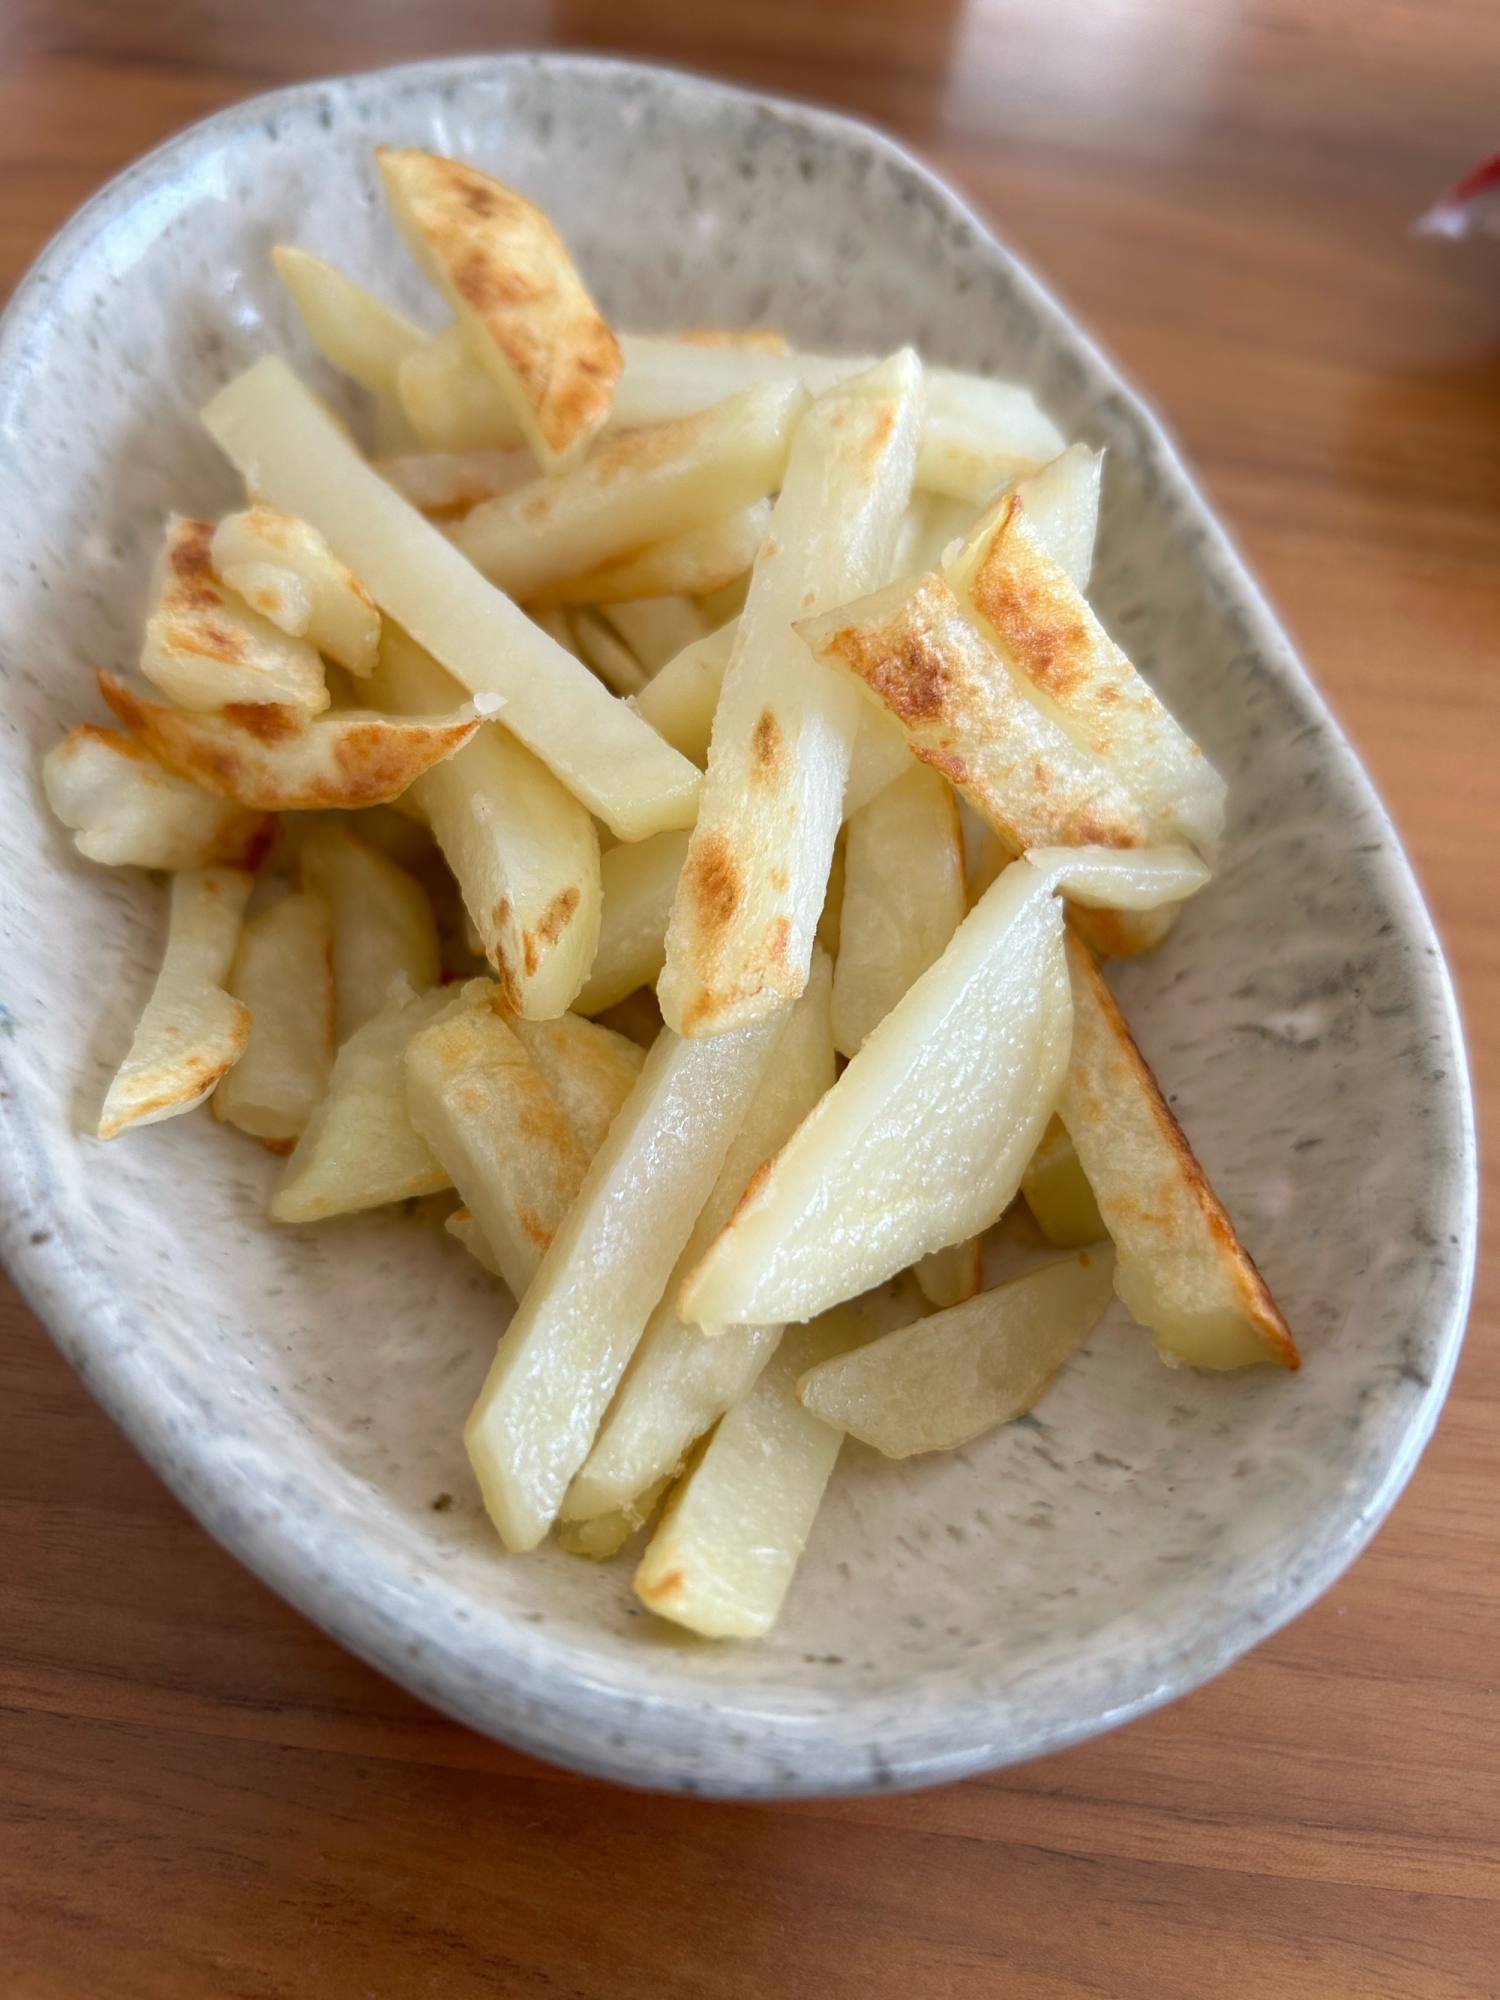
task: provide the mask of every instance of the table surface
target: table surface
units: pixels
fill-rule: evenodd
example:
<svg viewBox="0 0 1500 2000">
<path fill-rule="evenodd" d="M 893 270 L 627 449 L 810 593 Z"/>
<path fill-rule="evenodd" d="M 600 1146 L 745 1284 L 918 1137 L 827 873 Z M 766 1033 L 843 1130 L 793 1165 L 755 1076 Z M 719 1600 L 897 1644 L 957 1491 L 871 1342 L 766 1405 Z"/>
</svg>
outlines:
<svg viewBox="0 0 1500 2000">
<path fill-rule="evenodd" d="M 1111 1736 L 1038 1763 L 923 1795 L 752 1809 L 630 1794 L 539 1765 L 443 1721 L 340 1651 L 216 1548 L 104 1420 L 12 1291 L 0 1296 L 0 1957 L 15 2000 L 547 1996 L 545 2000 L 789 1996 L 969 2000 L 969 1996 L 1445 2000 L 1500 1993 L 1499 1398 L 1494 1270 L 1486 1252 L 1468 1344 L 1435 1442 L 1376 1542 L 1325 1600 L 1206 1689 Z M 412 9 L 371 0 L 0 1 L 0 291 L 93 188 L 158 139 L 227 102 L 288 80 L 448 52 L 547 45 L 615 49 L 827 101 L 882 122 L 938 164 L 1098 333 L 1172 426 L 1371 769 L 1407 841 L 1457 972 L 1484 1115 L 1500 1077 L 1500 805 L 1493 782 L 1500 726 L 1500 243 L 1450 246 L 1410 235 L 1413 215 L 1497 142 L 1500 7 L 1467 0 L 695 0 L 428 0 Z"/>
</svg>

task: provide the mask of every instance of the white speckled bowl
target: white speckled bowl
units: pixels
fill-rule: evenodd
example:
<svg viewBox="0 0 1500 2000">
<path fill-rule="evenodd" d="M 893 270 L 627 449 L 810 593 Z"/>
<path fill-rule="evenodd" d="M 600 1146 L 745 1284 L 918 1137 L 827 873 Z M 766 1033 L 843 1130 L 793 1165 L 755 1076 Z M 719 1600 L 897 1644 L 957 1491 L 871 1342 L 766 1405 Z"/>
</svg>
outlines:
<svg viewBox="0 0 1500 2000">
<path fill-rule="evenodd" d="M 1055 304 L 942 186 L 883 137 L 834 116 L 627 64 L 529 55 L 443 63 L 286 91 L 219 115 L 147 158 L 94 199 L 47 250 L 0 329 L 0 1201 L 0 1244 L 22 1286 L 91 1390 L 209 1531 L 327 1631 L 443 1710 L 543 1756 L 640 1784 L 762 1797 L 928 1783 L 1066 1745 L 1199 1684 L 1304 1606 L 1356 1555 L 1402 1487 L 1434 1423 L 1461 1339 L 1475 1240 L 1474 1148 L 1462 1046 L 1445 969 L 1405 860 L 1365 778 L 1155 423 Z M 1165 1370 L 1118 1308 L 1029 1419 L 956 1454 L 897 1465 L 848 1449 L 777 1631 L 762 1645 L 701 1644 L 637 1610 L 626 1565 L 502 1556 L 482 1516 L 458 1432 L 504 1319 L 504 1294 L 430 1225 L 380 1216 L 287 1233 L 261 1219 L 275 1161 L 199 1115 L 101 1144 L 87 1135 L 154 971 L 165 898 L 146 877 L 85 866 L 41 807 L 37 760 L 64 727 L 99 712 L 91 672 L 133 661 L 148 567 L 164 511 L 221 509 L 236 486 L 193 414 L 217 384 L 272 346 L 335 396 L 274 281 L 266 252 L 283 237 L 328 254 L 418 315 L 434 313 L 380 208 L 369 152 L 374 141 L 440 147 L 515 180 L 554 212 L 607 308 L 627 327 L 766 320 L 810 346 L 874 350 L 913 340 L 932 358 L 1025 379 L 1069 432 L 1111 449 L 1095 596 L 1104 617 L 1231 781 L 1227 865 L 1160 954 L 1122 970 L 1117 983 L 1166 1089 L 1302 1341 L 1305 1370 L 1226 1379 Z"/>
</svg>

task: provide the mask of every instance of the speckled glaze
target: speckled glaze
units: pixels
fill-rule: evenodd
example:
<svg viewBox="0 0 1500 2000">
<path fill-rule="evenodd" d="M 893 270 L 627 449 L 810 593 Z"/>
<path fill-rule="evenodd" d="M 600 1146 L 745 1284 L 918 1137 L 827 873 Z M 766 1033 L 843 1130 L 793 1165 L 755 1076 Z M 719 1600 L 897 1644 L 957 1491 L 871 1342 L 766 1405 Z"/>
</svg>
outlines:
<svg viewBox="0 0 1500 2000">
<path fill-rule="evenodd" d="M 1400 1491 L 1433 1425 L 1461 1339 L 1474 1250 L 1474 1146 L 1462 1047 L 1446 972 L 1404 858 L 1365 778 L 1155 423 L 1055 304 L 945 188 L 886 139 L 835 116 L 624 63 L 530 55 L 443 63 L 288 91 L 221 114 L 146 159 L 92 201 L 42 257 L 0 330 L 0 1203 L 0 1248 L 72 1365 L 216 1538 L 339 1640 L 445 1711 L 540 1755 L 637 1784 L 760 1797 L 929 1783 L 1063 1746 L 1197 1685 L 1311 1601 L 1357 1553 Z M 1095 598 L 1102 615 L 1231 782 L 1226 866 L 1159 954 L 1120 971 L 1116 984 L 1167 1092 L 1300 1337 L 1306 1368 L 1227 1379 L 1165 1370 L 1118 1307 L 1030 1418 L 953 1455 L 895 1465 L 848 1447 L 777 1631 L 762 1645 L 702 1644 L 638 1610 L 625 1563 L 503 1557 L 482 1515 L 458 1431 L 508 1311 L 506 1294 L 421 1214 L 277 1231 L 262 1219 L 276 1161 L 199 1114 L 103 1145 L 87 1134 L 152 978 L 166 915 L 159 884 L 82 864 L 41 805 L 38 758 L 67 725 L 99 713 L 92 670 L 134 661 L 148 567 L 165 511 L 223 509 L 237 489 L 193 415 L 214 387 L 270 347 L 339 400 L 274 282 L 267 253 L 283 237 L 326 254 L 424 320 L 436 315 L 380 208 L 370 154 L 375 141 L 436 147 L 493 168 L 553 211 L 608 311 L 629 328 L 766 321 L 807 345 L 877 351 L 911 340 L 931 357 L 1026 380 L 1068 433 L 1110 449 Z"/>
</svg>

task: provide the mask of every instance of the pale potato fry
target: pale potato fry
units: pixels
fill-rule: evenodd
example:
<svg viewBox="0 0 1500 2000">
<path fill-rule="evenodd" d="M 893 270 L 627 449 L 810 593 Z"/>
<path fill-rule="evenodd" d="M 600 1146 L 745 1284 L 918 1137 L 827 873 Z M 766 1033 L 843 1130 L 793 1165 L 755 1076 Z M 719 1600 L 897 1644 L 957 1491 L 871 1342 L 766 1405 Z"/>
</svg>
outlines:
<svg viewBox="0 0 1500 2000">
<path fill-rule="evenodd" d="M 971 1298 L 980 1290 L 982 1279 L 982 1238 L 975 1237 L 930 1253 L 915 1264 L 913 1270 L 921 1291 L 930 1303 L 939 1308 L 953 1307 Z"/>
<path fill-rule="evenodd" d="M 392 214 L 423 270 L 446 297 L 464 328 L 472 356 L 488 370 L 546 471 L 558 473 L 577 461 L 609 414 L 622 363 L 619 343 L 594 304 L 554 225 L 544 212 L 520 194 L 465 163 L 417 150 L 381 148 L 375 152 Z"/>
<path fill-rule="evenodd" d="M 497 498 L 533 481 L 536 463 L 529 450 L 462 449 L 429 451 L 388 456 L 374 461 L 375 469 L 411 504 L 428 514 L 440 516 L 465 512 L 481 501 Z"/>
<path fill-rule="evenodd" d="M 846 819 L 867 804 L 907 771 L 912 763 L 912 753 L 900 726 L 873 702 L 863 699 L 859 705 L 858 726 L 850 758 L 849 773 L 844 794 L 843 811 Z"/>
<path fill-rule="evenodd" d="M 271 1219 L 288 1224 L 306 1223 L 442 1191 L 450 1185 L 449 1176 L 413 1128 L 408 1114 L 404 1060 L 409 1041 L 445 1011 L 462 1006 L 462 998 L 446 988 L 436 988 L 421 997 L 397 996 L 338 1048 L 327 1094 L 312 1113 L 281 1175 L 268 1208 Z"/>
<path fill-rule="evenodd" d="M 1031 1410 L 1056 1372 L 1088 1338 L 1110 1303 L 1115 1256 L 1106 1242 L 1029 1269 L 972 1298 L 811 1368 L 797 1383 L 797 1397 L 804 1410 L 893 1458 L 956 1448 Z"/>
<path fill-rule="evenodd" d="M 214 523 L 175 515 L 168 520 L 165 547 L 158 565 L 140 663 L 140 672 L 180 707 L 199 712 L 218 711 L 231 704 L 276 704 L 304 717 L 319 714 L 329 703 L 323 664 L 314 645 L 285 633 L 217 577 L 211 555 Z"/>
<path fill-rule="evenodd" d="M 689 645 L 709 635 L 710 629 L 698 607 L 685 595 L 666 595 L 637 601 L 617 601 L 601 607 L 600 615 L 616 630 L 650 677 Z"/>
<path fill-rule="evenodd" d="M 912 984 L 939 957 L 968 910 L 962 836 L 955 796 L 943 777 L 910 758 L 907 772 L 849 819 L 846 832 L 839 952 L 833 987 L 833 1031 L 836 1050 L 850 1057 Z"/>
<path fill-rule="evenodd" d="M 73 728 L 42 760 L 42 784 L 51 811 L 74 833 L 77 852 L 96 862 L 176 871 L 218 866 L 254 871 L 266 857 L 276 838 L 276 820 L 220 799 L 162 766 L 130 736 L 89 724 Z"/>
<path fill-rule="evenodd" d="M 670 1482 L 665 1476 L 617 1510 L 578 1521 L 560 1519 L 555 1530 L 558 1543 L 566 1552 L 602 1561 L 618 1553 L 627 1541 L 644 1527 L 657 1507 Z"/>
<path fill-rule="evenodd" d="M 946 495 L 978 508 L 986 503 L 1006 481 L 1036 472 L 1064 451 L 1067 442 L 1024 387 L 943 368 L 927 368 L 927 412 L 916 478 L 921 489 Z"/>
<path fill-rule="evenodd" d="M 528 481 L 535 476 L 536 456 L 525 440 L 520 424 L 490 375 L 471 357 L 463 328 L 455 323 L 442 330 L 426 347 L 405 357 L 399 368 L 397 382 L 400 409 L 418 441 L 432 452 L 519 451 L 524 455 Z"/>
<path fill-rule="evenodd" d="M 1108 1232 L 1072 1141 L 1060 1118 L 1054 1115 L 1023 1175 L 1021 1186 L 1026 1203 L 1047 1241 L 1057 1247 L 1082 1247 L 1106 1239 Z"/>
<path fill-rule="evenodd" d="M 172 882 L 167 942 L 161 969 L 127 1054 L 107 1092 L 98 1129 L 99 1138 L 111 1139 L 130 1127 L 175 1117 L 201 1103 L 244 1051 L 250 1032 L 250 1010 L 224 990 L 254 877 L 225 867 L 178 872 Z"/>
<path fill-rule="evenodd" d="M 1105 761 L 1150 816 L 1159 838 L 1184 840 L 1212 859 L 1223 831 L 1225 784 L 1102 627 L 1074 582 L 1033 531 L 1021 495 L 1014 493 L 982 520 L 945 566 L 944 575 L 969 615 L 1031 697 L 1086 752 Z"/>
<path fill-rule="evenodd" d="M 320 529 L 340 560 L 361 577 L 377 602 L 473 694 L 494 693 L 505 699 L 505 726 L 623 840 L 693 822 L 700 774 L 474 570 L 437 529 L 399 497 L 359 456 L 321 405 L 279 360 L 269 356 L 218 394 L 203 415 L 208 429 L 257 491 Z"/>
<path fill-rule="evenodd" d="M 751 569 L 763 539 L 770 516 L 770 499 L 761 499 L 739 510 L 651 544 L 548 587 L 527 608 L 532 609 L 561 604 L 607 605 L 681 595 L 701 598 L 727 588 Z"/>
<path fill-rule="evenodd" d="M 872 367 L 876 357 L 831 357 L 776 353 L 740 346 L 707 345 L 673 335 L 637 335 L 619 334 L 625 367 L 616 388 L 609 428 L 629 430 L 666 422 L 703 411 L 755 385 L 796 383 L 814 396 Z"/>
<path fill-rule="evenodd" d="M 831 975 L 826 955 L 815 951 L 807 988 L 791 1010 L 783 1035 L 662 1296 L 653 1311 L 588 1458 L 570 1488 L 562 1510 L 565 1519 L 610 1514 L 654 1482 L 678 1471 L 692 1444 L 744 1395 L 780 1340 L 781 1325 L 736 1326 L 713 1338 L 682 1321 L 676 1310 L 679 1285 L 724 1227 L 756 1169 L 782 1146 L 834 1080 L 835 1066 L 830 1021 Z"/>
<path fill-rule="evenodd" d="M 578 1012 L 589 1016 L 603 1011 L 643 985 L 654 985 L 664 962 L 666 928 L 688 844 L 686 831 L 662 833 L 645 842 L 616 846 L 601 861 L 603 909 L 598 946 L 586 982 L 575 1003 Z"/>
<path fill-rule="evenodd" d="M 1046 876 L 1054 888 L 1064 891 L 1072 907 L 1102 912 L 1151 912 L 1162 906 L 1176 906 L 1208 884 L 1213 873 L 1197 854 L 1182 846 L 1163 845 L 1146 848 L 1120 849 L 1107 846 L 1080 845 L 1076 846 L 1038 846 L 1027 849 L 1027 864 Z"/>
<path fill-rule="evenodd" d="M 601 882 L 598 840 L 589 812 L 535 756 L 498 723 L 487 723 L 458 755 L 417 778 L 410 793 L 432 828 L 457 881 L 481 952 L 496 970 L 509 1007 L 520 1015 L 543 1017 L 560 1014 L 572 1004 L 595 956 L 601 916 Z M 430 702 L 445 703 L 459 690 L 448 674 L 402 630 L 387 620 L 371 693 L 380 706 L 399 712 L 419 712 Z"/>
<path fill-rule="evenodd" d="M 508 1287 L 521 1300 L 583 1180 L 589 1162 L 572 1128 L 514 1031 L 489 1004 L 487 981 L 475 981 L 464 993 L 464 1004 L 422 1030 L 408 1044 L 405 1057 L 408 1117 L 458 1190 Z"/>
<path fill-rule="evenodd" d="M 776 489 L 786 468 L 792 436 L 808 403 L 798 382 L 756 386 L 697 414 L 610 439 L 589 459 L 562 478 L 542 479 L 499 500 L 480 504 L 453 529 L 453 542 L 486 577 L 517 599 L 527 599 L 575 575 L 716 518 L 736 514 Z"/>
<path fill-rule="evenodd" d="M 645 1051 L 622 1034 L 570 1012 L 555 1019 L 535 1021 L 511 1016 L 510 1024 L 568 1122 L 587 1161 L 593 1159 L 638 1078 L 645 1059 Z"/>
<path fill-rule="evenodd" d="M 665 1020 L 679 1033 L 708 1036 L 757 1018 L 801 993 L 820 913 L 860 715 L 858 698 L 838 677 L 809 668 L 792 620 L 825 604 L 838 603 L 887 572 L 909 496 L 921 407 L 921 368 L 914 354 L 907 349 L 815 401 L 798 430 L 716 709 L 708 772 L 670 924 L 658 996 Z"/>
<path fill-rule="evenodd" d="M 781 1035 L 785 1021 L 775 1018 L 707 1041 L 687 1042 L 669 1033 L 660 1035 L 504 1338 L 465 1429 L 466 1444 L 490 1514 L 508 1549 L 531 1549 L 546 1534 L 683 1246 Z"/>
<path fill-rule="evenodd" d="M 592 607 L 578 607 L 562 614 L 569 623 L 575 647 L 579 655 L 612 693 L 623 697 L 636 695 L 647 685 L 650 675 L 618 632 Z"/>
<path fill-rule="evenodd" d="M 1093 909 L 1069 901 L 1069 924 L 1097 956 L 1121 958 L 1133 957 L 1158 948 L 1173 928 L 1180 913 L 1180 904 L 1166 904 L 1147 912 Z"/>
<path fill-rule="evenodd" d="M 706 764 L 716 708 L 739 628 L 738 618 L 684 648 L 673 660 L 665 664 L 633 700 L 633 707 L 665 740 L 700 767 Z"/>
<path fill-rule="evenodd" d="M 957 539 L 961 539 L 974 525 L 975 509 L 970 503 L 944 495 L 914 491 L 893 558 L 890 582 L 904 577 L 924 574 L 937 569 L 947 548 Z"/>
<path fill-rule="evenodd" d="M 758 1637 L 769 1630 L 778 1617 L 842 1444 L 842 1433 L 808 1414 L 796 1400 L 796 1381 L 813 1367 L 855 1345 L 865 1332 L 859 1318 L 838 1307 L 808 1325 L 792 1327 L 743 1399 L 723 1418 L 694 1465 L 673 1491 L 634 1577 L 635 1592 L 652 1611 L 709 1637 Z"/>
<path fill-rule="evenodd" d="M 1007 1207 L 1057 1101 L 1067 1063 L 1071 1014 L 1060 910 L 1046 877 L 1021 862 L 1007 869 L 954 935 L 946 950 L 869 1036 L 834 1086 L 752 1185 L 726 1229 L 682 1287 L 679 1309 L 684 1320 L 712 1328 L 810 1317 L 875 1285 L 934 1250 L 984 1231 Z"/>
<path fill-rule="evenodd" d="M 156 701 L 104 669 L 97 677 L 105 701 L 146 750 L 163 765 L 215 795 L 260 812 L 364 807 L 396 799 L 418 776 L 465 746 L 479 729 L 481 719 L 467 706 L 448 716 L 396 720 L 367 710 L 341 710 L 302 725 L 295 712 L 268 705 L 243 705 L 220 715 L 198 714 Z"/>
<path fill-rule="evenodd" d="M 372 671 L 380 636 L 380 613 L 359 579 L 335 558 L 317 529 L 264 503 L 223 519 L 213 533 L 211 560 L 226 584 L 281 630 L 307 641 L 354 675 L 364 677 Z"/>
<path fill-rule="evenodd" d="M 1086 594 L 1092 567 L 1100 501 L 1103 453 L 1075 443 L 1035 474 L 1018 482 L 1015 490 L 1025 508 L 1025 517 L 1035 537 L 1081 593 Z M 927 567 L 937 567 L 942 551 Z M 972 531 L 973 522 L 965 524 L 965 532 Z"/>
<path fill-rule="evenodd" d="M 718 589 L 697 595 L 695 599 L 703 613 L 711 632 L 717 632 L 729 621 L 737 619 L 743 610 L 751 579 L 751 570 L 747 569 L 732 581 Z"/>
<path fill-rule="evenodd" d="M 322 900 L 331 916 L 335 1036 L 341 1046 L 357 1028 L 387 1007 L 393 980 L 404 978 L 413 993 L 421 994 L 438 984 L 441 969 L 437 933 L 430 902 L 418 881 L 339 823 L 328 823 L 311 828 L 302 839 L 299 861 L 303 889 Z"/>
<path fill-rule="evenodd" d="M 259 1139 L 276 1151 L 289 1151 L 327 1090 L 334 1059 L 334 1002 L 331 957 L 332 927 L 328 907 L 319 896 L 293 893 L 245 923 L 226 988 L 250 1010 L 251 1030 L 243 1055 L 217 1085 L 211 1105 L 214 1116 Z"/>
<path fill-rule="evenodd" d="M 1119 1256 L 1114 1287 L 1137 1322 L 1152 1329 L 1158 1353 L 1167 1362 L 1221 1370 L 1269 1360 L 1294 1369 L 1300 1364 L 1297 1349 L 1286 1321 L 1210 1185 L 1085 946 L 1072 937 L 1066 943 L 1075 1019 L 1071 1061 L 1057 1107 Z"/>
<path fill-rule="evenodd" d="M 276 245 L 271 254 L 277 274 L 290 295 L 310 337 L 325 359 L 379 398 L 397 401 L 399 367 L 407 357 L 428 347 L 430 336 L 372 295 L 335 266 L 305 250 L 289 245 Z"/>
</svg>

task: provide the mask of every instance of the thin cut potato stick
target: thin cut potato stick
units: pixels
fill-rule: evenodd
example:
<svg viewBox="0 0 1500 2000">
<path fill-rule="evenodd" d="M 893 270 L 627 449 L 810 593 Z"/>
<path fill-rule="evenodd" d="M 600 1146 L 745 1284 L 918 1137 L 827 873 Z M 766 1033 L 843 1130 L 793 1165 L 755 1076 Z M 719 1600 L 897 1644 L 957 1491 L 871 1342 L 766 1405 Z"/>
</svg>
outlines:
<svg viewBox="0 0 1500 2000">
<path fill-rule="evenodd" d="M 620 635 L 651 677 L 690 644 L 709 635 L 710 630 L 700 610 L 687 595 L 668 595 L 635 601 L 610 603 L 599 613 Z"/>
<path fill-rule="evenodd" d="M 399 367 L 406 357 L 427 347 L 430 336 L 368 292 L 337 267 L 303 249 L 288 245 L 275 245 L 271 255 L 278 276 L 289 293 L 309 335 L 325 359 L 378 397 L 397 400 Z"/>
<path fill-rule="evenodd" d="M 418 995 L 437 985 L 442 969 L 434 914 L 425 890 L 415 878 L 354 834 L 347 826 L 336 822 L 315 826 L 303 836 L 299 857 L 302 886 L 323 901 L 331 916 L 336 1041 L 340 1044 L 388 1004 L 393 980 L 401 980 Z"/>
<path fill-rule="evenodd" d="M 107 1140 L 135 1125 L 154 1123 L 187 1112 L 203 1101 L 242 1054 L 250 1037 L 250 1011 L 225 990 L 253 877 L 231 869 L 209 868 L 178 873 L 172 883 L 167 943 L 161 969 L 126 1056 L 107 1090 L 98 1135 Z"/>
<path fill-rule="evenodd" d="M 356 452 L 325 409 L 280 361 L 268 356 L 218 394 L 203 415 L 210 432 L 259 493 L 318 528 L 340 560 L 360 576 L 376 601 L 472 693 L 496 693 L 505 700 L 505 725 L 622 839 L 638 839 L 667 827 L 690 824 L 697 810 L 698 772 L 476 572 L 440 532 L 398 496 Z"/>
<path fill-rule="evenodd" d="M 490 374 L 472 358 L 463 327 L 453 322 L 424 348 L 407 356 L 399 365 L 397 384 L 400 410 L 417 442 L 433 452 L 518 451 L 525 455 L 527 481 L 535 477 L 536 456 L 525 439 L 520 425 Z"/>
<path fill-rule="evenodd" d="M 632 702 L 638 713 L 671 745 L 700 766 L 706 764 L 716 709 L 738 631 L 738 618 L 690 644 L 657 672 Z"/>
<path fill-rule="evenodd" d="M 664 1478 L 629 1500 L 619 1509 L 581 1521 L 559 1519 L 556 1531 L 557 1544 L 567 1552 L 599 1561 L 606 1560 L 619 1552 L 626 1542 L 646 1525 L 670 1483 Z"/>
<path fill-rule="evenodd" d="M 811 673 L 792 620 L 856 593 L 887 571 L 909 495 L 921 406 L 921 369 L 912 351 L 906 350 L 817 400 L 799 428 L 739 629 L 715 716 L 708 774 L 672 916 L 658 995 L 667 1024 L 688 1035 L 714 1034 L 759 1017 L 801 993 L 824 896 L 860 712 L 853 690 L 822 670 Z"/>
<path fill-rule="evenodd" d="M 327 1089 L 334 1058 L 334 994 L 330 953 L 332 929 L 327 905 L 316 895 L 293 893 L 245 923 L 226 988 L 250 1009 L 251 1031 L 243 1056 L 219 1082 L 210 1104 L 214 1115 L 279 1151 L 289 1151 Z"/>
<path fill-rule="evenodd" d="M 645 1051 L 620 1033 L 571 1012 L 542 1022 L 512 1016 L 510 1024 L 570 1125 L 587 1160 L 593 1159 L 637 1080 L 645 1060 Z"/>
<path fill-rule="evenodd" d="M 635 696 L 647 685 L 650 675 L 620 634 L 594 608 L 584 606 L 565 612 L 542 615 L 562 616 L 569 622 L 574 643 L 580 656 L 612 692 L 623 697 Z"/>
<path fill-rule="evenodd" d="M 600 866 L 603 906 L 598 945 L 587 980 L 574 1005 L 584 1015 L 598 1014 L 644 985 L 654 985 L 664 962 L 666 927 L 688 845 L 687 832 L 669 832 L 640 843 L 619 845 L 603 857 Z"/>
<path fill-rule="evenodd" d="M 916 479 L 921 489 L 955 498 L 977 508 L 985 504 L 1007 480 L 1036 473 L 1065 449 L 1066 441 L 1024 387 L 943 368 L 927 368 L 927 413 Z"/>
<path fill-rule="evenodd" d="M 1072 1056 L 1058 1109 L 1119 1255 L 1114 1288 L 1138 1322 L 1153 1329 L 1158 1353 L 1169 1363 L 1225 1370 L 1263 1361 L 1298 1368 L 1298 1351 L 1285 1319 L 1212 1188 L 1085 946 L 1071 937 L 1066 945 L 1076 1021 Z"/>
<path fill-rule="evenodd" d="M 217 866 L 255 871 L 276 841 L 276 820 L 223 800 L 163 767 L 132 737 L 87 723 L 74 728 L 43 758 L 42 783 L 51 811 L 73 832 L 77 852 L 96 862 L 176 871 Z"/>
<path fill-rule="evenodd" d="M 771 515 L 769 499 L 760 499 L 739 510 L 655 542 L 552 585 L 529 602 L 528 610 L 562 604 L 607 605 L 677 595 L 704 597 L 728 586 L 752 567 Z"/>
<path fill-rule="evenodd" d="M 465 1429 L 466 1444 L 490 1514 L 508 1549 L 534 1548 L 551 1525 L 674 1264 L 782 1033 L 780 1017 L 704 1042 L 686 1042 L 667 1032 L 658 1037 L 633 1091 L 615 1121 L 501 1345 Z"/>
<path fill-rule="evenodd" d="M 931 1304 L 940 1308 L 951 1307 L 971 1298 L 980 1290 L 982 1279 L 982 1238 L 975 1237 L 930 1253 L 915 1264 L 913 1270 L 921 1291 Z"/>
<path fill-rule="evenodd" d="M 375 459 L 374 467 L 407 501 L 427 514 L 440 516 L 467 511 L 481 501 L 496 498 L 532 481 L 536 464 L 529 450 L 502 451 L 491 449 L 433 450 L 400 454 Z"/>
</svg>

